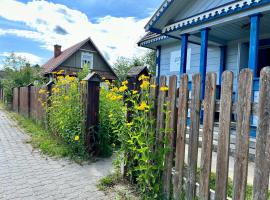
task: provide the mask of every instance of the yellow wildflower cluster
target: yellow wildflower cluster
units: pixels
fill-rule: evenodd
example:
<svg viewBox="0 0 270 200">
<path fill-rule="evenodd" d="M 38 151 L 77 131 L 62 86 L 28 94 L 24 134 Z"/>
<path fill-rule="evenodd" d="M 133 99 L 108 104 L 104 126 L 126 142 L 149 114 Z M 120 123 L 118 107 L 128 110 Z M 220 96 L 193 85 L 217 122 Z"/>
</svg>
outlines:
<svg viewBox="0 0 270 200">
<path fill-rule="evenodd" d="M 140 105 L 135 107 L 137 108 L 135 109 L 142 111 L 148 111 L 150 107 L 149 108 L 149 104 L 148 106 L 145 101 L 142 101 Z"/>
<path fill-rule="evenodd" d="M 113 100 L 118 100 L 122 99 L 122 96 L 121 95 L 117 95 L 112 93 L 109 93 L 106 97 L 109 99 L 115 101 Z"/>
<path fill-rule="evenodd" d="M 60 91 L 60 89 L 56 87 L 54 87 L 53 89 L 52 87 L 52 92 L 55 93 L 59 93 Z"/>
<path fill-rule="evenodd" d="M 40 89 L 39 92 L 39 94 L 45 94 L 46 92 L 46 90 L 44 89 Z"/>
<path fill-rule="evenodd" d="M 141 83 L 140 88 L 144 90 L 148 89 L 150 84 L 149 81 L 145 80 L 143 80 L 142 85 Z"/>
<path fill-rule="evenodd" d="M 56 73 L 58 75 L 62 75 L 64 72 L 64 70 L 61 70 Z"/>
<path fill-rule="evenodd" d="M 129 88 L 125 85 L 124 85 L 119 88 L 119 92 L 123 92 L 127 90 Z"/>
<path fill-rule="evenodd" d="M 168 91 L 168 87 L 164 86 L 160 88 L 160 91 Z"/>
<path fill-rule="evenodd" d="M 76 77 L 67 75 L 65 78 L 68 82 L 74 82 L 76 79 Z"/>
<path fill-rule="evenodd" d="M 141 75 L 138 80 L 141 81 L 149 80 L 150 77 L 149 76 Z"/>
</svg>

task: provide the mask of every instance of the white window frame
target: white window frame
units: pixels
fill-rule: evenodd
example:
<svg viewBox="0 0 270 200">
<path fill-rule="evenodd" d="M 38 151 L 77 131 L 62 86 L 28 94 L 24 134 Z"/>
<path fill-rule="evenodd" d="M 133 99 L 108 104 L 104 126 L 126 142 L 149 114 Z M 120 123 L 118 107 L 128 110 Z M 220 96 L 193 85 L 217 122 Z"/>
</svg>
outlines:
<svg viewBox="0 0 270 200">
<path fill-rule="evenodd" d="M 93 57 L 94 57 L 93 53 L 86 52 L 82 52 L 81 55 L 81 68 L 85 67 L 84 66 L 84 64 L 89 64 L 89 68 L 92 69 L 93 69 Z M 86 62 L 88 63 L 85 63 Z"/>
</svg>

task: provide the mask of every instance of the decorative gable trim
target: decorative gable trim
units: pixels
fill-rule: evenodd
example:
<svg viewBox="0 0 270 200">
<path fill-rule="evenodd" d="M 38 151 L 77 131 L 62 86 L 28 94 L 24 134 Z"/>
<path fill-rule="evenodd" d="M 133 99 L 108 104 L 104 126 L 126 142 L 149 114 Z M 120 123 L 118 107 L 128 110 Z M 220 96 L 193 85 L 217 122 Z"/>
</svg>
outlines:
<svg viewBox="0 0 270 200">
<path fill-rule="evenodd" d="M 175 0 L 165 0 L 161 6 L 153 16 L 150 20 L 145 27 L 146 30 L 148 31 L 158 20 L 165 12 Z"/>
<path fill-rule="evenodd" d="M 162 33 L 167 33 L 192 26 L 211 20 L 225 16 L 231 14 L 249 9 L 255 7 L 269 3 L 270 3 L 270 0 L 241 0 L 239 1 L 221 6 L 191 17 L 185 19 L 170 25 L 166 26 L 162 31 Z"/>
<path fill-rule="evenodd" d="M 162 36 L 159 36 L 155 38 L 141 42 L 140 41 L 139 46 L 146 46 L 153 43 L 158 42 L 162 40 L 170 39 L 169 38 L 169 37 L 165 35 L 160 35 Z"/>
</svg>

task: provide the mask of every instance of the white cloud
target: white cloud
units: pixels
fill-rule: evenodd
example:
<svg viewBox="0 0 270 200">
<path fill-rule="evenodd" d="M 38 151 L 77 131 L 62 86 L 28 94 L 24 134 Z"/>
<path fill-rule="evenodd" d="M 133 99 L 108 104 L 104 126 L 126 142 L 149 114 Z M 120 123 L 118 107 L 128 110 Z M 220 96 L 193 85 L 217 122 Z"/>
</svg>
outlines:
<svg viewBox="0 0 270 200">
<path fill-rule="evenodd" d="M 17 56 L 19 56 L 25 59 L 25 60 L 31 64 L 41 64 L 42 62 L 42 58 L 33 54 L 26 52 L 12 52 Z M 2 52 L 4 53 L 0 53 L 0 56 L 5 57 L 9 56 L 12 53 L 10 52 Z"/>
<path fill-rule="evenodd" d="M 90 36 L 102 52 L 110 57 L 110 62 L 112 63 L 120 56 L 131 58 L 131 57 L 141 55 L 144 51 L 144 49 L 137 47 L 137 40 L 145 33 L 143 28 L 149 18 L 139 20 L 132 17 L 125 18 L 108 16 L 98 19 L 96 23 L 91 22 L 85 14 L 77 10 L 73 10 L 64 5 L 51 3 L 43 0 L 23 3 L 12 0 L 1 0 L 0 11 L 0 16 L 9 20 L 23 22 L 34 31 L 12 29 L 4 30 L 0 30 L 0 34 L 11 34 L 41 42 L 43 48 L 53 51 L 53 44 L 58 44 L 62 45 L 64 49 Z"/>
</svg>

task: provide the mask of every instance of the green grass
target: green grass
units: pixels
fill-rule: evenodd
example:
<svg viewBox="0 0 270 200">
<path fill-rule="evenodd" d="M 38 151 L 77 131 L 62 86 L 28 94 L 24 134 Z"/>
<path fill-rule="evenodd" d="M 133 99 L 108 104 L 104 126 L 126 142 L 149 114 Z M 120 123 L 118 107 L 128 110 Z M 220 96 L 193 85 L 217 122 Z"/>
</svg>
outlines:
<svg viewBox="0 0 270 200">
<path fill-rule="evenodd" d="M 4 112 L 8 113 L 9 117 L 13 119 L 18 123 L 19 127 L 23 129 L 27 134 L 31 136 L 31 138 L 28 142 L 35 148 L 40 149 L 40 151 L 44 154 L 54 157 L 58 158 L 67 157 L 72 160 L 80 164 L 84 161 L 90 161 L 90 157 L 86 155 L 84 156 L 80 156 L 78 155 L 69 148 L 68 144 L 65 143 L 61 141 L 61 139 L 47 131 L 42 125 L 38 124 L 32 120 L 24 117 L 14 112 L 8 111 L 7 110 Z M 0 103 L 0 109 L 4 109 L 4 105 Z"/>
</svg>

